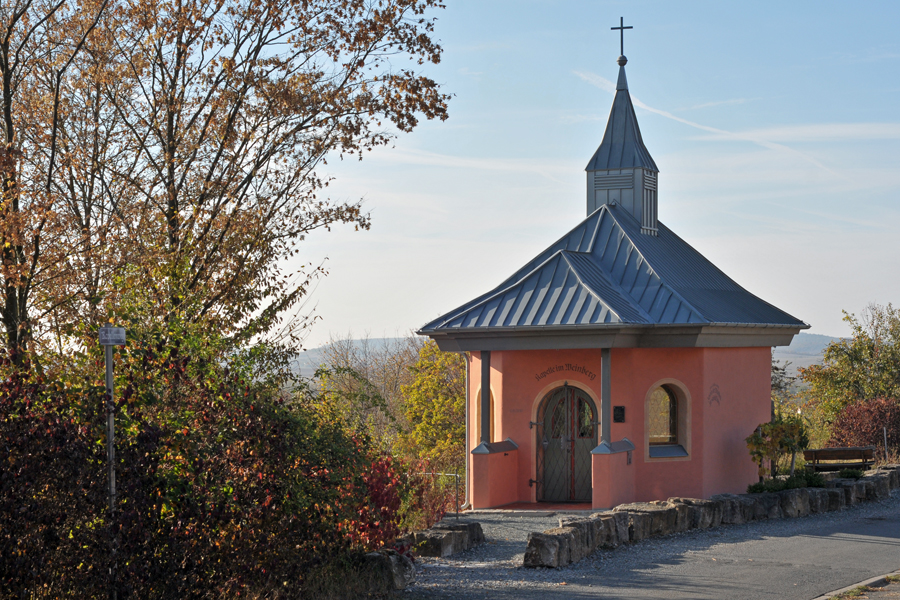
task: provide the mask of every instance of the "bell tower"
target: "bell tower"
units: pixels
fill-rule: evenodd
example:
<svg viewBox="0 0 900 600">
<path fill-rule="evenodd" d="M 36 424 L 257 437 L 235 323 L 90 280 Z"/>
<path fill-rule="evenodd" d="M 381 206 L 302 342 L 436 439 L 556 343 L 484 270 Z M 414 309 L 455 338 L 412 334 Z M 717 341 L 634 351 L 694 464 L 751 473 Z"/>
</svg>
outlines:
<svg viewBox="0 0 900 600">
<path fill-rule="evenodd" d="M 641 233 L 657 236 L 658 207 L 657 186 L 659 170 L 643 142 L 628 88 L 625 70 L 627 59 L 624 55 L 623 41 L 624 29 L 632 29 L 623 25 L 623 18 L 619 26 L 610 29 L 620 30 L 620 41 L 622 53 L 617 60 L 619 71 L 615 96 L 602 142 L 586 167 L 587 181 L 587 214 L 591 214 L 604 204 L 619 204 L 634 216 L 641 224 Z"/>
</svg>

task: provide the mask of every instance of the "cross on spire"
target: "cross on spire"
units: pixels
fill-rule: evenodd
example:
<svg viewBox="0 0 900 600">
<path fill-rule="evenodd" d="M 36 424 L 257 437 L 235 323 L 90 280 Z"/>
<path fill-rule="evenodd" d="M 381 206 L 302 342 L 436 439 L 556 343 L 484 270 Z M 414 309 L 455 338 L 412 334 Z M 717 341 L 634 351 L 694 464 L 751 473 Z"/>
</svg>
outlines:
<svg viewBox="0 0 900 600">
<path fill-rule="evenodd" d="M 624 18 L 620 17 L 620 27 L 612 27 L 611 30 L 620 30 L 620 55 L 624 56 L 624 29 L 633 29 L 633 26 L 624 26 Z"/>
</svg>

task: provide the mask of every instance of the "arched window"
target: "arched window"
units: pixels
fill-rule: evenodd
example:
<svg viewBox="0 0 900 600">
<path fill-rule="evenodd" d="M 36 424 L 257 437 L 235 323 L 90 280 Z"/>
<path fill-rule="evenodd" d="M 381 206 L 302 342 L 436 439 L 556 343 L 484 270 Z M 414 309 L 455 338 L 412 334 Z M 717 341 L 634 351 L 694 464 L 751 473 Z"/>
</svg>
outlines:
<svg viewBox="0 0 900 600">
<path fill-rule="evenodd" d="M 686 388 L 673 380 L 661 380 L 648 391 L 645 402 L 645 456 L 650 459 L 687 459 L 690 454 L 691 432 L 690 399 Z"/>
<path fill-rule="evenodd" d="M 651 392 L 648 406 L 649 414 L 649 445 L 669 445 L 678 443 L 678 403 L 677 398 L 671 389 L 664 385 L 656 388 Z"/>
</svg>

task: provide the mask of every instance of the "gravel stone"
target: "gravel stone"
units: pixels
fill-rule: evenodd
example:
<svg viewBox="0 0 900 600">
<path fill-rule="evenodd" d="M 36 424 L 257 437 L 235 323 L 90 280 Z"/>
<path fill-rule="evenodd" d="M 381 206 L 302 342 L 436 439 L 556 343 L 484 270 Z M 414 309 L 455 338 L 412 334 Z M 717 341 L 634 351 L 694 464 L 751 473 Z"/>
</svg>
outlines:
<svg viewBox="0 0 900 600">
<path fill-rule="evenodd" d="M 719 548 L 743 541 L 804 535 L 812 527 L 853 520 L 869 520 L 900 512 L 900 491 L 894 491 L 890 498 L 878 501 L 864 502 L 842 510 L 789 519 L 777 518 L 736 525 L 724 525 L 707 529 L 696 529 L 622 545 L 616 549 L 600 549 L 578 562 L 560 569 L 524 568 L 523 563 L 527 534 L 548 530 L 558 526 L 561 513 L 537 516 L 505 516 L 495 513 L 484 513 L 460 517 L 460 522 L 475 521 L 481 523 L 486 539 L 485 544 L 447 558 L 419 558 L 416 562 L 416 583 L 398 597 L 425 600 L 442 599 L 520 598 L 532 600 L 544 600 L 548 594 L 560 598 L 568 598 L 567 586 L 579 585 L 579 580 L 590 580 L 607 573 L 617 574 L 647 572 L 662 564 L 670 564 L 681 555 L 708 552 L 711 547 Z"/>
</svg>

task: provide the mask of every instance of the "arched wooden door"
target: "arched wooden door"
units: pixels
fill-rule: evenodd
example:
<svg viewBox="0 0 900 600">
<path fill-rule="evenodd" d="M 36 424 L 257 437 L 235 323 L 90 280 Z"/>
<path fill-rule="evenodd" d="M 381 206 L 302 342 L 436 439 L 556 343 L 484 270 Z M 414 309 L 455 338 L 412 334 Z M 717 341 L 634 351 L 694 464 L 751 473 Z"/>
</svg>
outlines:
<svg viewBox="0 0 900 600">
<path fill-rule="evenodd" d="M 580 389 L 565 385 L 547 394 L 539 407 L 538 414 L 540 420 L 538 424 L 537 464 L 538 500 L 553 502 L 590 502 L 592 498 L 591 450 L 597 446 L 597 427 L 598 423 L 596 406 L 590 397 Z"/>
</svg>

